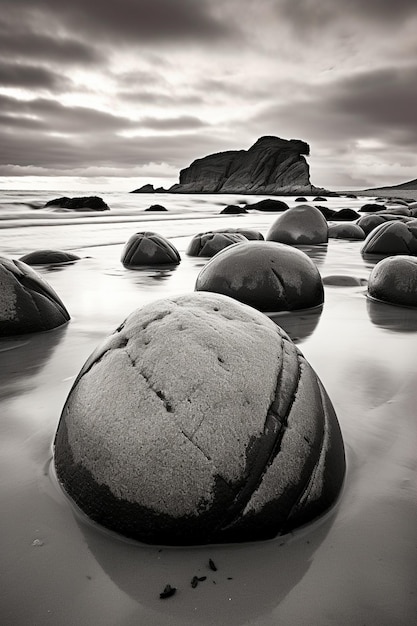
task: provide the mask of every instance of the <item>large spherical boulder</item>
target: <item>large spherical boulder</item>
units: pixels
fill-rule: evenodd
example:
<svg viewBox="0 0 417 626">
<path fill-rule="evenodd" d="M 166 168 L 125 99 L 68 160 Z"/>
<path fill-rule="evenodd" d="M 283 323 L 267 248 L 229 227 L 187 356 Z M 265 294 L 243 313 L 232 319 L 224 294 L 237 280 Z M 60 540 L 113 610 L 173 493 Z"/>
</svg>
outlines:
<svg viewBox="0 0 417 626">
<path fill-rule="evenodd" d="M 274 312 L 304 309 L 323 305 L 324 294 L 321 276 L 314 262 L 302 251 L 292 247 L 274 242 L 251 242 L 231 246 L 216 255 L 201 270 L 196 280 L 195 290 L 219 293 L 233 298 L 265 312 Z"/>
<path fill-rule="evenodd" d="M 139 232 L 131 236 L 125 245 L 121 257 L 121 262 L 126 267 L 133 267 L 153 265 L 158 265 L 179 264 L 181 260 L 180 254 L 174 245 L 161 235 L 151 231 L 146 232 Z"/>
<path fill-rule="evenodd" d="M 335 224 L 329 225 L 329 238 L 361 240 L 365 240 L 365 232 L 359 225 L 347 222 L 349 223 Z"/>
<path fill-rule="evenodd" d="M 366 235 L 367 235 L 378 226 L 383 223 L 391 221 L 392 222 L 396 221 L 405 223 L 411 220 L 411 217 L 401 216 L 389 214 L 377 214 L 373 213 L 375 214 L 366 215 L 359 218 L 356 222 L 364 231 Z"/>
<path fill-rule="evenodd" d="M 22 256 L 19 260 L 29 265 L 47 265 L 51 264 L 55 265 L 60 264 L 68 264 L 80 259 L 78 255 L 70 252 L 58 250 L 44 249 L 40 250 L 37 250 Z"/>
<path fill-rule="evenodd" d="M 417 307 L 417 258 L 412 256 L 398 255 L 400 256 L 388 257 L 380 261 L 373 269 L 369 277 L 368 286 L 368 295 L 375 299 L 398 305 Z"/>
<path fill-rule="evenodd" d="M 267 240 L 292 245 L 312 245 L 324 243 L 328 242 L 328 225 L 326 220 L 320 210 L 313 206 L 307 205 L 299 205 L 288 210 L 277 218 L 268 231 L 266 238 Z"/>
<path fill-rule="evenodd" d="M 4 257 L 0 257 L 0 336 L 8 336 L 49 330 L 65 324 L 70 318 L 69 314 L 61 300 L 49 284 L 36 272 L 29 266 L 17 260 L 10 260 Z"/>
<path fill-rule="evenodd" d="M 417 220 L 411 220 L 406 223 L 398 221 L 390 221 L 382 224 L 373 229 L 368 235 L 365 240 L 361 251 L 363 255 L 370 254 L 389 255 L 400 254 L 413 255 L 417 254 Z"/>
<path fill-rule="evenodd" d="M 116 532 L 146 543 L 180 545 L 267 539 L 289 531 L 316 518 L 334 504 L 344 479 L 345 463 L 343 442 L 333 406 L 315 372 L 285 333 L 263 314 L 222 295 L 194 293 L 154 302 L 137 310 L 91 355 L 78 376 L 64 406 L 55 438 L 54 454 L 57 477 L 66 493 L 91 519 Z"/>
<path fill-rule="evenodd" d="M 189 256 L 204 257 L 211 257 L 213 256 L 223 249 L 236 243 L 247 242 L 247 238 L 242 234 L 235 232 L 228 232 L 211 231 L 204 233 L 199 233 L 192 238 L 187 248 L 186 253 Z"/>
</svg>

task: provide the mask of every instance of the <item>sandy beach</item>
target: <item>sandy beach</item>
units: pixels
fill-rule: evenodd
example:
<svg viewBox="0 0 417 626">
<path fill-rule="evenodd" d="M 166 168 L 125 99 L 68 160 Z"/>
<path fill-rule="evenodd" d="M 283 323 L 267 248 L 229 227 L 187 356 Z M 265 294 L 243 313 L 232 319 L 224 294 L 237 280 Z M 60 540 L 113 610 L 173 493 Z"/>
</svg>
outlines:
<svg viewBox="0 0 417 626">
<path fill-rule="evenodd" d="M 237 216 L 219 216 L 221 206 L 237 198 L 191 199 L 167 196 L 151 200 L 165 204 L 170 210 L 161 216 L 142 212 L 148 199 L 136 198 L 139 208 L 123 207 L 107 216 L 72 217 L 22 209 L 18 220 L 11 215 L 2 216 L 1 253 L 13 259 L 38 248 L 70 249 L 82 258 L 71 265 L 37 268 L 64 302 L 72 318 L 67 325 L 49 332 L 0 339 L 0 496 L 1 508 L 0 623 L 5 626 L 81 625 L 120 626 L 242 625 L 265 626 L 414 626 L 417 614 L 417 511 L 416 502 L 417 310 L 370 301 L 366 296 L 368 275 L 376 262 L 360 256 L 361 241 L 330 239 L 328 244 L 302 248 L 317 265 L 326 287 L 323 311 L 281 314 L 274 320 L 286 330 L 320 377 L 335 407 L 346 447 L 347 477 L 337 505 L 322 518 L 296 532 L 270 541 L 247 544 L 177 548 L 139 545 L 96 527 L 74 508 L 58 485 L 53 471 L 52 443 L 64 402 L 81 367 L 94 348 L 137 307 L 162 297 L 193 291 L 195 280 L 206 259 L 185 256 L 192 235 L 219 227 L 255 227 L 265 235 L 278 214 L 254 212 Z M 125 269 L 119 260 L 124 243 L 132 233 L 150 229 L 167 237 L 179 250 L 182 260 L 176 268 Z M 328 198 L 328 208 L 359 208 L 364 199 Z M 164 601 L 158 596 L 168 582 L 179 591 Z M 193 576 L 208 577 L 195 588 L 190 587 Z M 209 568 L 209 558 L 217 565 L 217 571 Z M 417 192 L 408 191 L 405 197 L 416 197 Z"/>
</svg>

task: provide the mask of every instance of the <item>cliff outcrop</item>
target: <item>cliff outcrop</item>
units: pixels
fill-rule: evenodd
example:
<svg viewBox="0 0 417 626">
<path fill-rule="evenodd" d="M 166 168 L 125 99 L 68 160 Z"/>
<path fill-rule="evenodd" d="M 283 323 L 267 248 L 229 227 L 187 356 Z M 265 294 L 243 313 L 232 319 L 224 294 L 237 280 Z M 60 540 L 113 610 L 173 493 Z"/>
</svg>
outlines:
<svg viewBox="0 0 417 626">
<path fill-rule="evenodd" d="M 228 151 L 214 154 L 195 160 L 191 165 L 180 172 L 179 183 L 172 186 L 168 191 L 172 193 L 232 193 L 278 195 L 309 194 L 326 193 L 324 189 L 315 187 L 310 183 L 309 166 L 304 156 L 309 154 L 309 145 L 305 142 L 293 139 L 287 140 L 272 136 L 265 136 L 260 138 L 248 150 Z"/>
</svg>

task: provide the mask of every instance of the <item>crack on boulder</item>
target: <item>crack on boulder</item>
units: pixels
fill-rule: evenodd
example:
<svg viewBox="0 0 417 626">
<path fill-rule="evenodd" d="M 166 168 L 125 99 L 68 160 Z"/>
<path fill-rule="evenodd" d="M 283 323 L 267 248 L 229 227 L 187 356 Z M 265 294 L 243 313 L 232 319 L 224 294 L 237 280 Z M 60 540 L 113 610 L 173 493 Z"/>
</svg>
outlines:
<svg viewBox="0 0 417 626">
<path fill-rule="evenodd" d="M 180 430 L 181 434 L 195 446 L 204 456 L 207 460 L 211 462 L 212 458 L 192 439 L 192 436 L 187 435 L 181 428 Z M 226 481 L 222 480 L 227 484 Z"/>
</svg>

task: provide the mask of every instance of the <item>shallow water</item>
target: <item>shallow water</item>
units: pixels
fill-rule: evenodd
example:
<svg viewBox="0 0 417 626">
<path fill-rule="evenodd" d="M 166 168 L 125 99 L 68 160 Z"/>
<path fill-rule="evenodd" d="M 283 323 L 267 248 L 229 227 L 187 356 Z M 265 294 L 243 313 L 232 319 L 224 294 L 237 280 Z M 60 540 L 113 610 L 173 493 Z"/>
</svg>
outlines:
<svg viewBox="0 0 417 626">
<path fill-rule="evenodd" d="M 46 215 L 45 224 L 21 211 L 21 220 L 4 218 L 5 229 L 1 231 L 1 253 L 13 258 L 43 247 L 72 250 L 84 258 L 70 266 L 36 268 L 55 289 L 71 313 L 71 323 L 55 331 L 0 340 L 0 496 L 1 508 L 0 623 L 8 626 L 96 624 L 108 626 L 207 624 L 318 626 L 414 626 L 417 613 L 416 564 L 417 530 L 416 485 L 417 311 L 373 302 L 366 298 L 366 282 L 374 263 L 360 257 L 361 242 L 330 240 L 328 244 L 304 249 L 317 265 L 326 285 L 324 309 L 277 316 L 276 321 L 290 334 L 319 375 L 336 408 L 346 447 L 348 465 L 345 486 L 337 505 L 326 517 L 291 535 L 260 543 L 190 548 L 163 548 L 143 546 L 119 538 L 92 525 L 76 512 L 56 484 L 51 463 L 53 438 L 65 399 L 81 366 L 100 340 L 114 330 L 133 309 L 157 298 L 193 290 L 195 279 L 205 261 L 184 255 L 192 234 L 213 228 L 233 226 L 258 228 L 264 235 L 278 215 L 255 213 L 239 216 L 217 216 L 221 207 L 237 200 L 231 196 L 197 197 L 141 197 L 141 208 L 119 204 L 111 216 L 68 218 L 69 225 L 59 224 L 58 214 Z M 174 269 L 127 270 L 119 262 L 124 243 L 133 232 L 152 229 L 169 238 L 179 249 L 183 262 Z M 171 209 L 168 199 L 176 208 L 161 216 L 142 212 L 144 207 L 160 202 Z M 359 207 L 364 202 L 337 198 L 327 201 L 330 208 Z M 168 582 L 179 590 L 171 599 L 160 600 L 159 594 Z M 193 575 L 208 577 L 193 590 L 190 584 Z M 210 558 L 218 565 L 216 573 L 207 567 Z M 129 197 L 126 202 L 139 202 L 138 195 Z"/>
</svg>

